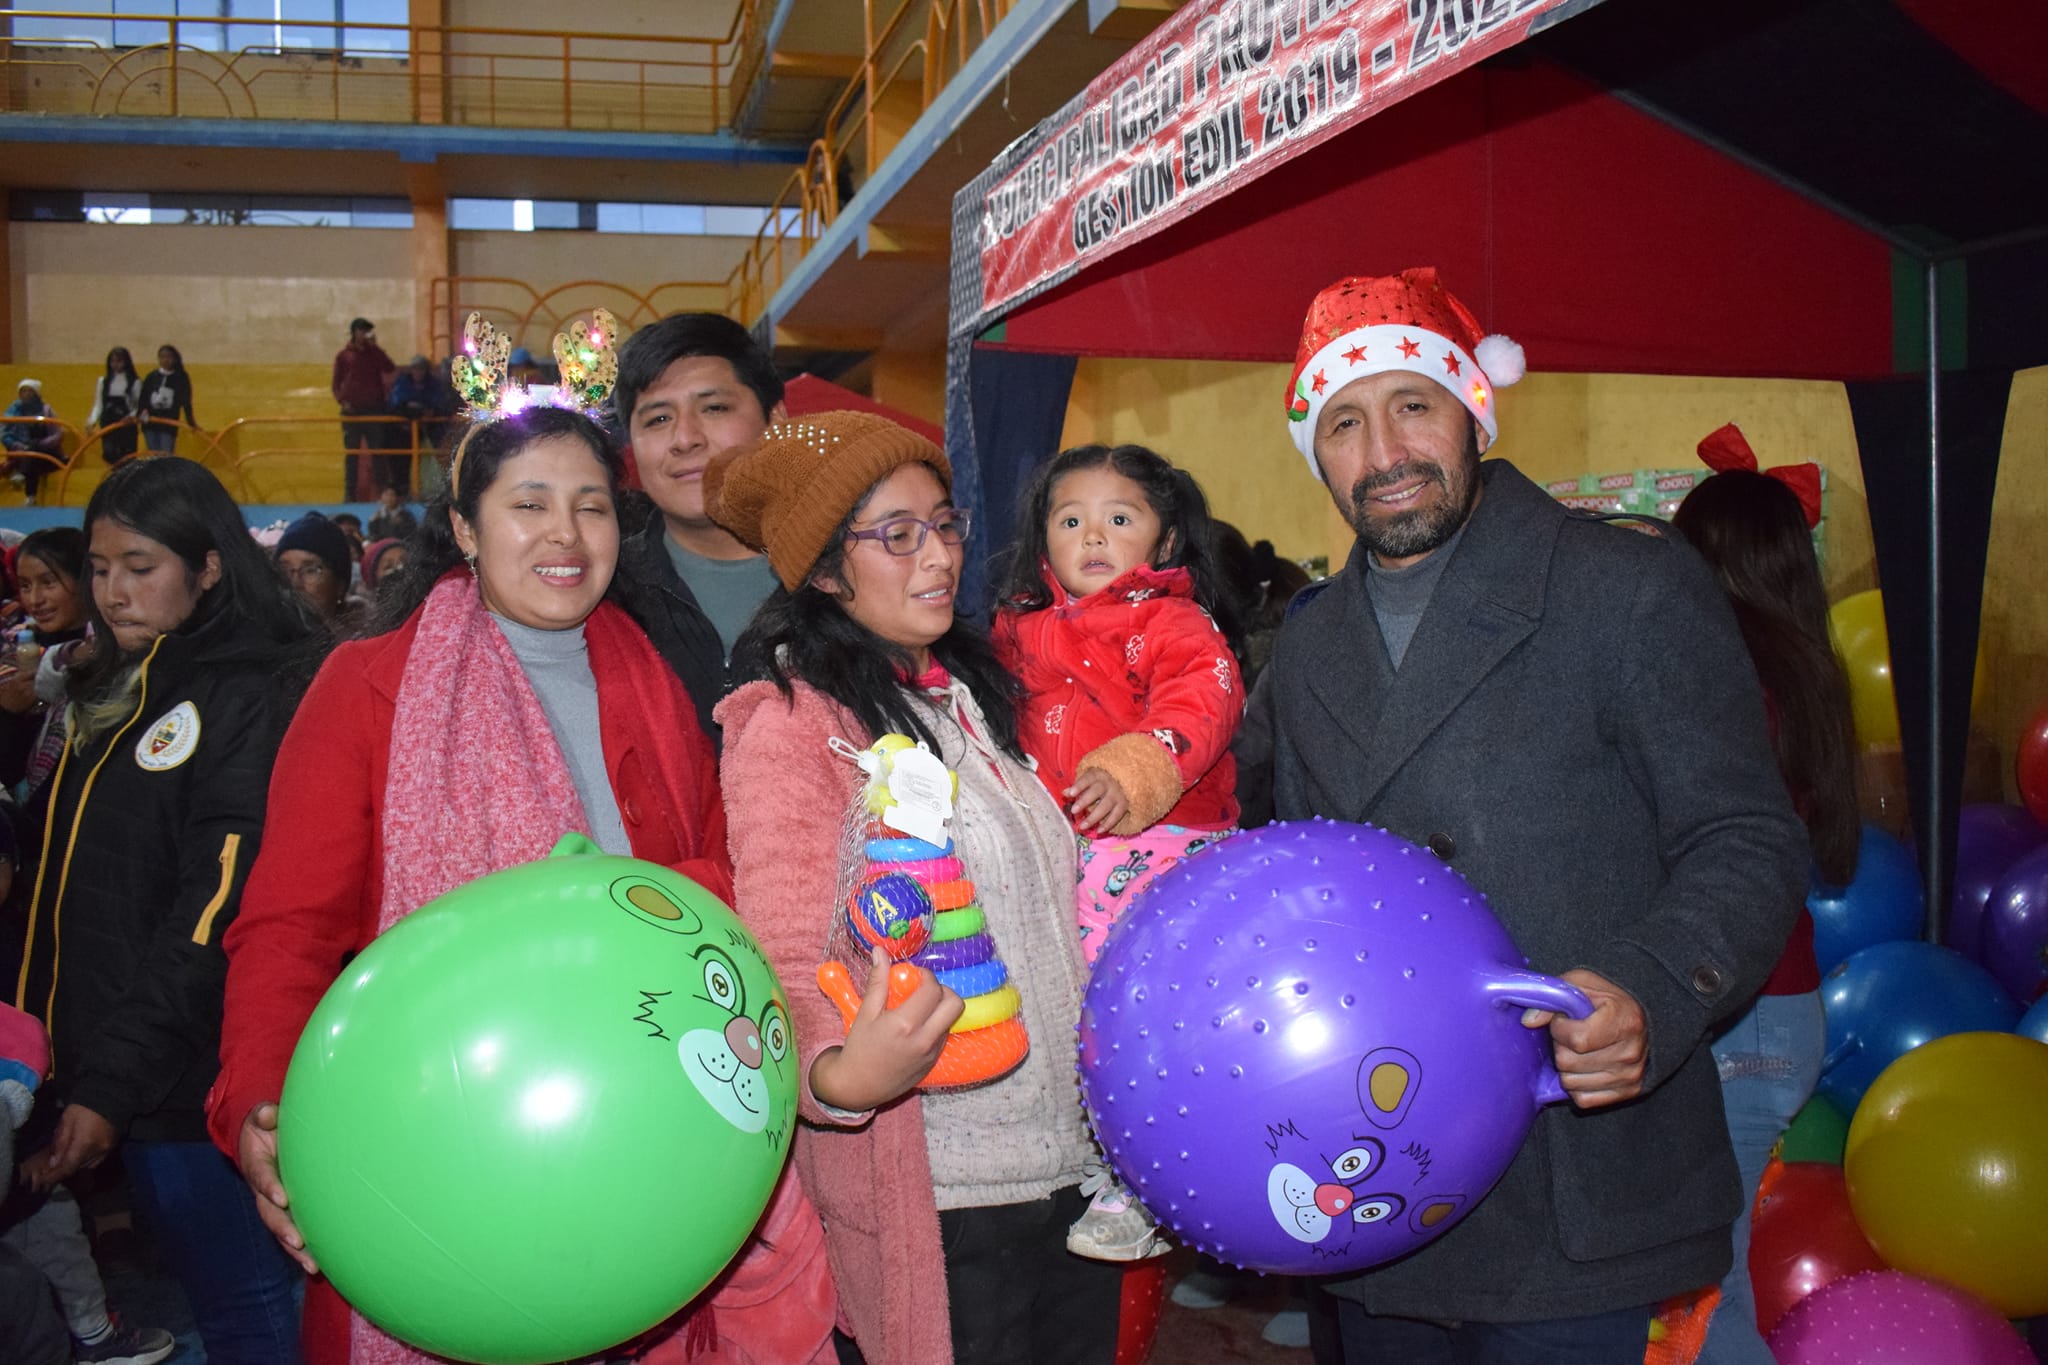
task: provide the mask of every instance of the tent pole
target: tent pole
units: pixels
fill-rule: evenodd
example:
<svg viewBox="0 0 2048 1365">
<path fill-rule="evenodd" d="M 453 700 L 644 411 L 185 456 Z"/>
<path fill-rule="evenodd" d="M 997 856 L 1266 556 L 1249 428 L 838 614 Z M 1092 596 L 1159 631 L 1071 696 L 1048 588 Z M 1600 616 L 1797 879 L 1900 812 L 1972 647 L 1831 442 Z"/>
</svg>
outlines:
<svg viewBox="0 0 2048 1365">
<path fill-rule="evenodd" d="M 1945 910 L 1942 873 L 1946 839 L 1941 799 L 1944 788 L 1942 609 L 1943 582 L 1941 544 L 1940 329 L 1937 262 L 1930 258 L 1925 262 L 1925 303 L 1927 334 L 1928 524 L 1927 563 L 1929 612 L 1927 622 L 1929 661 L 1927 704 L 1928 738 L 1921 796 L 1922 871 L 1926 897 L 1924 934 L 1929 942 L 1941 943 Z"/>
</svg>

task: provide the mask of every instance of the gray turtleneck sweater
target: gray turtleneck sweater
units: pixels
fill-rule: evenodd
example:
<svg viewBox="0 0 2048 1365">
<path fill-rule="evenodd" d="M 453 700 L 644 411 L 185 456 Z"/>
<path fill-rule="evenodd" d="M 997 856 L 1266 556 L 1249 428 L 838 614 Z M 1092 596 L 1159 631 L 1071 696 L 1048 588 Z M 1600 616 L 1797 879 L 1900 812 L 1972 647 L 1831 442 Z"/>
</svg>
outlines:
<svg viewBox="0 0 2048 1365">
<path fill-rule="evenodd" d="M 630 857 L 633 852 L 606 769 L 600 726 L 597 685 L 589 662 L 583 625 L 565 630 L 544 630 L 528 627 L 494 613 L 494 618 L 519 661 L 540 702 L 566 763 L 597 843 L 605 852 Z"/>
</svg>

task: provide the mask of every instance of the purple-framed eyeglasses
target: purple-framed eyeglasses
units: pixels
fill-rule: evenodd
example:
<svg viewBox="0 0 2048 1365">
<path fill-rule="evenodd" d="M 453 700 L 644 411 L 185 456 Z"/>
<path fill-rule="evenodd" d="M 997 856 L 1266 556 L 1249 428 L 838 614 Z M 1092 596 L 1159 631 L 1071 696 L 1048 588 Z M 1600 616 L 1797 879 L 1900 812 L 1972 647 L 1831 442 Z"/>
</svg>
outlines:
<svg viewBox="0 0 2048 1365">
<path fill-rule="evenodd" d="M 907 516 L 892 519 L 870 529 L 848 532 L 848 540 L 877 540 L 890 555 L 901 557 L 910 556 L 921 550 L 929 534 L 936 533 L 943 543 L 957 546 L 967 541 L 971 526 L 971 513 L 964 509 L 950 508 L 942 511 L 929 521 Z"/>
</svg>

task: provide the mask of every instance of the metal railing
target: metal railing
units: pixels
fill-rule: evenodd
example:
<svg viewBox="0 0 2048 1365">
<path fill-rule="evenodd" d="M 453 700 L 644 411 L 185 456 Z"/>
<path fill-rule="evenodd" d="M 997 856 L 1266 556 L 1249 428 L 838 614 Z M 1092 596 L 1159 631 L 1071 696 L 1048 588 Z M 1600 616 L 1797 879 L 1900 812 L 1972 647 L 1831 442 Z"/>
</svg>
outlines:
<svg viewBox="0 0 2048 1365">
<path fill-rule="evenodd" d="M 438 486 L 440 466 L 439 440 L 443 429 L 460 421 L 453 418 L 416 419 L 397 416 L 350 416 L 348 425 L 369 424 L 393 429 L 389 447 L 368 451 L 347 448 L 342 437 L 342 417 L 302 415 L 239 418 L 214 431 L 152 418 L 151 426 L 175 426 L 179 433 L 177 456 L 194 460 L 211 470 L 239 503 L 356 501 L 353 488 L 335 495 L 347 457 L 405 459 L 415 497 Z M 134 451 L 107 460 L 104 451 L 108 435 L 137 429 L 137 419 L 129 418 L 104 428 L 82 429 L 62 419 L 0 418 L 0 426 L 54 425 L 62 431 L 62 453 L 5 449 L 8 473 L 28 473 L 17 462 L 40 465 L 38 502 L 50 506 L 76 505 L 70 493 L 73 476 L 91 473 L 102 477 L 111 468 L 152 453 L 141 440 Z M 288 460 L 298 464 L 301 476 L 288 488 L 281 466 Z M 315 492 L 306 485 L 333 480 L 328 488 Z"/>
<path fill-rule="evenodd" d="M 611 311 L 628 333 L 667 314 L 687 310 L 719 311 L 725 306 L 725 281 L 672 281 L 641 289 L 614 282 L 589 280 L 567 283 L 543 291 L 522 280 L 505 277 L 454 276 L 434 278 L 430 287 L 431 344 L 435 357 L 452 356 L 468 314 L 474 312 L 506 334 L 514 347 L 526 346 L 540 362 L 551 359 L 552 338 L 574 318 L 601 306 Z"/>
<path fill-rule="evenodd" d="M 1010 10 L 1010 0 L 902 0 L 879 31 L 875 26 L 875 0 L 862 0 L 864 48 L 860 71 L 828 110 L 821 134 L 773 202 L 767 218 L 746 255 L 728 278 L 725 311 L 750 326 L 757 321 L 789 272 L 835 218 L 842 203 L 842 175 L 850 168 L 864 181 L 887 155 L 875 117 L 879 107 L 916 62 L 917 102 L 912 118 L 926 109 Z M 924 34 L 909 40 L 917 14 L 924 18 Z"/>
<path fill-rule="evenodd" d="M 365 24 L 341 21 L 122 14 L 117 22 L 162 31 L 162 39 L 125 47 L 91 38 L 13 37 L 22 20 L 66 20 L 85 26 L 115 23 L 109 14 L 57 9 L 0 12 L 0 110 L 109 116 L 355 121 L 710 134 L 727 126 L 764 61 L 756 0 L 740 0 L 726 34 L 714 37 L 529 30 L 470 26 Z"/>
</svg>

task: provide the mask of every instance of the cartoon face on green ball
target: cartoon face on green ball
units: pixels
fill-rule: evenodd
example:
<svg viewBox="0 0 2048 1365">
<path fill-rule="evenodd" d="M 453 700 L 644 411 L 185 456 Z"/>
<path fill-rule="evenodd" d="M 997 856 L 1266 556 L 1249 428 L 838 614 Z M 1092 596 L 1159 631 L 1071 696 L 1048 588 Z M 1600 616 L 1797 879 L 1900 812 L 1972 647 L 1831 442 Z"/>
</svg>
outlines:
<svg viewBox="0 0 2048 1365">
<path fill-rule="evenodd" d="M 707 928 L 698 914 L 651 880 L 628 876 L 611 883 L 612 899 L 641 921 L 668 933 L 692 939 L 683 955 L 659 954 L 665 989 L 640 989 L 634 1018 L 650 1038 L 674 1045 L 681 1067 L 701 1095 L 724 1120 L 743 1133 L 764 1133 L 778 1146 L 790 1130 L 793 1088 L 793 1041 L 786 1002 L 778 997 L 775 980 L 752 937 L 729 926 Z"/>
</svg>

